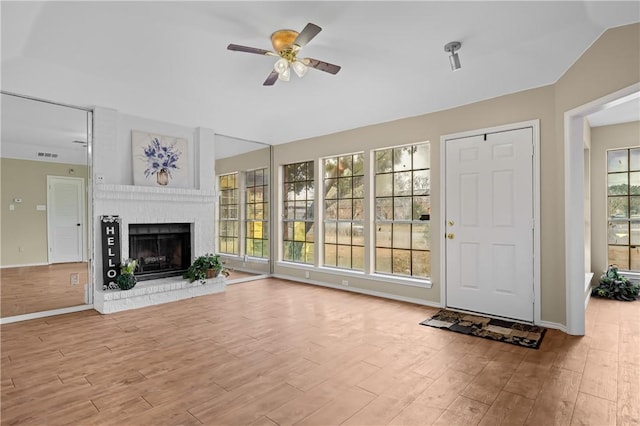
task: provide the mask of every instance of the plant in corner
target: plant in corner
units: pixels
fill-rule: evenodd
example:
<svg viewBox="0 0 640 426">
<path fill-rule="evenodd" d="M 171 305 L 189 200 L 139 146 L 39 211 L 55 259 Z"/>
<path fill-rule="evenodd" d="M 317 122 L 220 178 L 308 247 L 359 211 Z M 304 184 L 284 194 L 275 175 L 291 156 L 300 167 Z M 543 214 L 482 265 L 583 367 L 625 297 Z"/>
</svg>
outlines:
<svg viewBox="0 0 640 426">
<path fill-rule="evenodd" d="M 121 290 L 128 290 L 132 288 L 137 284 L 137 280 L 134 274 L 135 269 L 139 261 L 130 259 L 124 259 L 121 263 L 120 270 L 121 268 L 121 273 L 116 279 L 116 283 Z"/>
<path fill-rule="evenodd" d="M 600 278 L 599 285 L 592 289 L 592 295 L 596 296 L 625 301 L 633 301 L 637 299 L 640 292 L 640 285 L 632 284 L 629 279 L 619 274 L 617 265 L 610 265 Z"/>
<path fill-rule="evenodd" d="M 224 267 L 219 255 L 208 253 L 207 254 L 197 257 L 189 267 L 183 276 L 191 282 L 198 280 L 202 283 L 206 283 L 206 279 L 209 278 L 215 277 L 221 274 L 228 277 L 229 273 L 228 270 Z"/>
</svg>

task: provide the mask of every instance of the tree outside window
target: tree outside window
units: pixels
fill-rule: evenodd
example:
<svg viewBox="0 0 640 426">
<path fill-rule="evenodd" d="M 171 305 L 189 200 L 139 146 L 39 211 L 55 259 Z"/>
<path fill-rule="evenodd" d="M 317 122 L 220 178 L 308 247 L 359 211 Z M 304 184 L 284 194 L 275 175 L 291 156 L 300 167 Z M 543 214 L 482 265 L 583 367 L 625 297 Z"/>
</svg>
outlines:
<svg viewBox="0 0 640 426">
<path fill-rule="evenodd" d="M 238 179 L 238 173 L 232 173 L 219 176 L 220 199 L 219 206 L 218 239 L 219 253 L 235 254 L 239 254 L 238 238 L 239 222 L 239 202 Z"/>
<path fill-rule="evenodd" d="M 314 161 L 283 165 L 284 178 L 283 183 L 283 259 L 287 261 L 309 264 L 314 264 Z"/>
</svg>

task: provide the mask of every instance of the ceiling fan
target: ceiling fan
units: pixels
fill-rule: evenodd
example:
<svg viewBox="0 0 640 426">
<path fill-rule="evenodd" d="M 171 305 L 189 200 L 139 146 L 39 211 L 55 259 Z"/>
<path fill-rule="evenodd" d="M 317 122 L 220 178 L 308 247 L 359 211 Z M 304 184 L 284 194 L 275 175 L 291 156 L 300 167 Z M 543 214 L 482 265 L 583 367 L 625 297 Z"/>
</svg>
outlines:
<svg viewBox="0 0 640 426">
<path fill-rule="evenodd" d="M 317 69 L 334 75 L 342 68 L 336 65 L 310 58 L 298 58 L 297 56 L 301 48 L 314 38 L 321 31 L 321 27 L 309 22 L 299 34 L 297 31 L 285 29 L 275 31 L 271 36 L 271 40 L 274 51 L 232 44 L 227 45 L 228 50 L 280 57 L 274 65 L 274 69 L 263 83 L 266 86 L 272 86 L 278 79 L 289 82 L 292 68 L 298 77 L 303 77 L 306 73 L 309 67 Z"/>
</svg>

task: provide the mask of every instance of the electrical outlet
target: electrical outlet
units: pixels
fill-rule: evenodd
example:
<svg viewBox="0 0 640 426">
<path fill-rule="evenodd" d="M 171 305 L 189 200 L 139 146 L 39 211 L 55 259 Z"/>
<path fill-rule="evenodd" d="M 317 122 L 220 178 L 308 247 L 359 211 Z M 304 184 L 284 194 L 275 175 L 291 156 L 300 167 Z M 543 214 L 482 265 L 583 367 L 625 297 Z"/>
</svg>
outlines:
<svg viewBox="0 0 640 426">
<path fill-rule="evenodd" d="M 305 271 L 305 278 L 309 278 L 310 276 L 310 275 L 309 271 Z"/>
<path fill-rule="evenodd" d="M 77 273 L 71 273 L 70 276 L 70 283 L 73 287 L 74 286 L 79 284 L 79 274 Z"/>
<path fill-rule="evenodd" d="M 342 285 L 346 286 L 350 285 L 349 284 L 348 280 L 342 280 Z"/>
</svg>

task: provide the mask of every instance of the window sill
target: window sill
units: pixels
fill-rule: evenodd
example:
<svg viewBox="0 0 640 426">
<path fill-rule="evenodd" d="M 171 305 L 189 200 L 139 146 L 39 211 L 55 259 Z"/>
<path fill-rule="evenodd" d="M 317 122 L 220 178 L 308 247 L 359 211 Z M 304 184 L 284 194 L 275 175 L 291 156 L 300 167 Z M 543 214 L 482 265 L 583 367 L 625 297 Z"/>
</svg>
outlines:
<svg viewBox="0 0 640 426">
<path fill-rule="evenodd" d="M 277 262 L 277 266 L 308 271 L 316 271 L 322 273 L 330 274 L 338 276 L 359 278 L 365 280 L 377 281 L 391 284 L 402 285 L 423 288 L 432 288 L 432 283 L 429 279 L 422 280 L 372 273 L 374 274 L 367 274 L 363 272 L 355 271 L 351 271 L 343 269 L 327 267 L 316 267 L 312 265 L 283 261 Z"/>
</svg>

